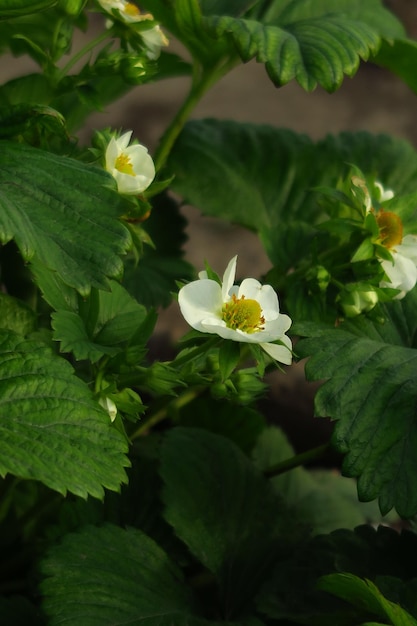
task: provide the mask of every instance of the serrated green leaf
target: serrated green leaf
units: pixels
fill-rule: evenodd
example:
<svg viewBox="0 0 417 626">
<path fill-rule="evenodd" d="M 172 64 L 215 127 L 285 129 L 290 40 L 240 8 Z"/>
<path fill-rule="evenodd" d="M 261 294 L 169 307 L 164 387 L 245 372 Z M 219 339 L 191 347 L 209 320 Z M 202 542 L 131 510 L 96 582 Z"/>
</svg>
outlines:
<svg viewBox="0 0 417 626">
<path fill-rule="evenodd" d="M 58 311 L 52 314 L 52 326 L 54 330 L 53 336 L 55 340 L 60 342 L 60 348 L 61 352 L 72 352 L 77 360 L 82 360 L 87 359 L 94 363 L 98 361 L 103 355 L 114 356 L 121 350 L 119 348 L 102 345 L 89 337 L 83 321 L 78 314 L 70 311 Z"/>
<path fill-rule="evenodd" d="M 317 394 L 315 400 L 315 415 L 328 416 L 337 421 L 333 436 L 333 443 L 338 450 L 346 455 L 343 464 L 343 474 L 358 478 L 358 493 L 361 500 L 367 501 L 378 498 L 381 511 L 384 515 L 394 507 L 401 516 L 412 517 L 417 511 L 417 498 L 416 493 L 417 465 L 414 448 L 417 443 L 417 429 L 415 423 L 415 401 L 417 390 L 415 376 L 417 350 L 401 345 L 402 328 L 415 326 L 416 298 L 410 294 L 410 299 L 413 305 L 386 307 L 388 313 L 392 307 L 394 320 L 399 308 L 402 312 L 402 323 L 397 332 L 393 319 L 388 317 L 378 334 L 377 324 L 361 321 L 357 327 L 353 322 L 345 329 L 321 329 L 306 325 L 298 329 L 302 335 L 311 336 L 296 345 L 300 356 L 311 356 L 305 370 L 310 379 L 326 381 Z M 413 315 L 408 325 L 406 315 Z"/>
<path fill-rule="evenodd" d="M 91 286 L 107 289 L 107 278 L 120 276 L 124 267 L 119 255 L 125 253 L 131 243 L 128 231 L 117 219 L 120 210 L 118 196 L 111 188 L 114 181 L 103 171 L 88 167 L 72 159 L 55 155 L 20 144 L 4 141 L 0 155 L 0 206 L 2 210 L 0 218 L 0 239 L 4 243 L 14 238 L 25 260 L 33 259 L 58 273 L 64 282 L 84 295 L 89 293 Z"/>
<path fill-rule="evenodd" d="M 61 342 L 61 352 L 72 352 L 77 360 L 89 359 L 94 363 L 103 355 L 113 356 L 120 352 L 123 344 L 125 344 L 133 338 L 144 321 L 146 316 L 146 309 L 141 305 L 116 281 L 110 281 L 110 291 L 92 291 L 90 297 L 83 302 L 77 311 L 67 310 L 58 310 L 52 314 L 52 324 L 54 331 L 54 339 Z"/>
<path fill-rule="evenodd" d="M 388 9 L 384 8 L 381 0 L 368 0 L 365 4 L 360 0 L 275 0 L 270 1 L 266 0 L 260 3 L 259 10 L 263 17 L 263 21 L 290 24 L 302 20 L 317 19 L 324 15 L 332 15 L 339 14 L 348 16 L 352 19 L 368 24 L 375 28 L 385 37 L 390 39 L 404 35 L 404 28 L 400 22 Z M 257 11 L 255 7 L 255 16 Z"/>
<path fill-rule="evenodd" d="M 10 330 L 24 336 L 35 330 L 36 324 L 36 315 L 33 310 L 28 307 L 25 303 L 21 302 L 7 294 L 0 293 L 0 328 Z"/>
<path fill-rule="evenodd" d="M 351 574 L 345 573 L 339 573 L 337 574 L 330 574 L 320 578 L 317 584 L 318 588 L 334 595 L 361 609 L 376 615 L 381 618 L 388 619 L 393 626 L 417 626 L 417 621 L 399 605 L 389 601 L 383 596 L 376 585 L 369 580 L 360 578 Z"/>
<path fill-rule="evenodd" d="M 0 19 L 6 19 L 35 13 L 54 6 L 57 2 L 57 0 L 0 0 Z"/>
<path fill-rule="evenodd" d="M 168 626 L 173 623 L 183 626 L 192 625 L 192 600 L 189 592 L 184 584 L 181 572 L 158 545 L 141 531 L 133 529 L 124 530 L 115 526 L 107 525 L 100 527 L 86 527 L 80 534 L 68 534 L 61 545 L 52 549 L 42 564 L 42 571 L 47 577 L 42 584 L 42 591 L 45 597 L 44 608 L 49 617 L 51 626 L 61 624 L 63 620 L 69 625 L 97 626 L 130 624 L 136 626 L 144 624 L 151 626 Z"/>
<path fill-rule="evenodd" d="M 0 331 L 0 421 L 1 427 L 0 464 L 0 474 L 4 476 L 9 473 L 22 478 L 39 480 L 52 489 L 64 494 L 68 491 L 83 497 L 89 494 L 102 499 L 104 492 L 103 487 L 117 491 L 126 479 L 124 468 L 129 463 L 125 455 L 127 448 L 125 438 L 111 426 L 109 418 L 94 399 L 88 387 L 74 375 L 72 368 L 64 359 L 56 356 L 41 342 L 24 340 L 10 331 Z"/>
<path fill-rule="evenodd" d="M 173 527 L 178 537 L 184 541 L 195 556 L 217 577 L 221 591 L 221 602 L 231 616 L 241 612 L 253 595 L 271 563 L 283 547 L 278 537 L 285 523 L 285 510 L 282 504 L 273 497 L 267 482 L 238 448 L 225 438 L 202 430 L 189 428 L 174 428 L 166 436 L 162 444 L 161 473 L 165 486 L 162 495 L 165 506 L 165 518 Z"/>
<path fill-rule="evenodd" d="M 66 284 L 57 273 L 38 263 L 32 261 L 30 265 L 33 274 L 37 285 L 40 289 L 45 300 L 53 309 L 76 312 L 78 311 L 78 296 L 77 292 Z"/>
<path fill-rule="evenodd" d="M 258 233 L 269 257 L 280 274 L 299 264 L 302 251 L 308 256 L 312 251 L 311 242 L 319 237 L 315 225 L 322 214 L 314 188 L 322 186 L 335 186 L 339 178 L 346 173 L 346 163 L 355 163 L 367 175 L 372 175 L 400 196 L 415 191 L 414 187 L 417 174 L 417 153 L 409 143 L 383 135 L 376 136 L 366 133 L 343 133 L 314 143 L 306 136 L 268 126 L 215 120 L 199 120 L 188 123 L 175 145 L 168 164 L 175 175 L 173 187 L 185 200 L 205 213 L 242 225 Z"/>
<path fill-rule="evenodd" d="M 191 280 L 194 276 L 194 270 L 190 263 L 183 259 L 184 252 L 181 245 L 186 241 L 185 229 L 187 220 L 180 214 L 178 204 L 172 199 L 163 194 L 153 199 L 153 210 L 149 219 L 145 222 L 144 227 L 155 247 L 145 246 L 143 255 L 137 264 L 134 258 L 129 259 L 126 265 L 124 284 L 140 303 L 148 308 L 161 306 L 166 307 L 171 303 L 173 293 L 177 292 L 177 280 Z"/>
<path fill-rule="evenodd" d="M 285 25 L 277 24 L 263 24 L 253 20 L 237 19 L 226 16 L 205 18 L 204 23 L 210 32 L 218 37 L 228 36 L 236 47 L 243 61 L 247 62 L 254 58 L 259 62 L 264 63 L 267 73 L 276 86 L 282 86 L 294 79 L 307 91 L 312 91 L 318 84 L 331 93 L 341 85 L 345 74 L 352 77 L 357 70 L 361 59 L 366 60 L 371 53 L 376 53 L 380 44 L 380 37 L 372 26 L 350 18 L 349 14 L 341 14 L 333 13 Z"/>
</svg>

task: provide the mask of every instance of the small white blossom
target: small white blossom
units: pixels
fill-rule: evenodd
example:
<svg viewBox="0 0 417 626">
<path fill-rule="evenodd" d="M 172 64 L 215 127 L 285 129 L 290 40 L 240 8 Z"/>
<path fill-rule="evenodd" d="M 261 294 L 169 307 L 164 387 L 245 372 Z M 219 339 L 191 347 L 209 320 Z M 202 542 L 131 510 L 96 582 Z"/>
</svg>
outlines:
<svg viewBox="0 0 417 626">
<path fill-rule="evenodd" d="M 115 403 L 110 398 L 106 396 L 107 397 L 101 397 L 99 400 L 99 404 L 105 409 L 109 416 L 113 423 L 117 415 L 117 407 Z"/>
<path fill-rule="evenodd" d="M 400 293 L 396 295 L 397 300 L 403 298 L 407 292 L 411 290 L 416 285 L 417 279 L 417 236 L 409 234 L 402 238 L 401 243 L 389 250 L 392 256 L 392 260 L 381 260 L 381 264 L 388 279 L 380 283 L 380 287 L 385 287 L 399 289 Z"/>
<path fill-rule="evenodd" d="M 138 7 L 133 3 L 126 0 L 98 0 L 103 9 L 109 13 L 113 13 L 114 9 L 118 12 L 120 19 L 127 24 L 133 24 L 148 21 L 153 21 L 155 17 L 150 13 L 142 13 Z M 156 60 L 160 55 L 161 47 L 169 45 L 169 41 L 158 24 L 140 32 L 144 44 L 146 48 L 146 54 L 149 59 Z"/>
<path fill-rule="evenodd" d="M 141 31 L 141 36 L 147 49 L 146 54 L 150 60 L 156 60 L 160 55 L 161 47 L 169 45 L 169 41 L 158 24 L 152 28 L 145 30 Z"/>
<path fill-rule="evenodd" d="M 128 131 L 116 140 L 113 136 L 107 147 L 105 156 L 106 170 L 116 179 L 119 192 L 124 194 L 137 195 L 143 192 L 152 182 L 155 176 L 155 169 L 153 161 L 146 147 L 140 144 L 128 145 L 133 131 Z"/>
<path fill-rule="evenodd" d="M 261 285 L 257 280 L 250 278 L 244 279 L 240 286 L 234 285 L 237 255 L 230 261 L 224 273 L 222 286 L 207 277 L 207 272 L 199 273 L 199 280 L 191 282 L 180 289 L 178 299 L 182 314 L 189 325 L 199 331 L 218 335 L 223 338 L 246 343 L 257 343 L 275 360 L 285 364 L 290 364 L 292 360 L 292 346 L 290 338 L 285 334 L 291 325 L 291 319 L 286 315 L 280 313 L 277 295 L 271 285 Z M 280 344 L 272 343 L 279 340 Z"/>
</svg>

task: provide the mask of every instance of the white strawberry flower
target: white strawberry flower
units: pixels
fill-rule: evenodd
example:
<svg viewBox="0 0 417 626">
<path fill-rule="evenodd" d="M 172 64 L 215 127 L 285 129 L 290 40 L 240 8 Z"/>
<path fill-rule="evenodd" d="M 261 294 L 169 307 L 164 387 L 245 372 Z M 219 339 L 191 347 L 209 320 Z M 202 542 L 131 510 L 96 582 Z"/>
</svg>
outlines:
<svg viewBox="0 0 417 626">
<path fill-rule="evenodd" d="M 292 324 L 290 317 L 280 313 L 277 294 L 270 285 L 263 285 L 253 278 L 245 278 L 240 286 L 234 285 L 236 271 L 237 255 L 230 261 L 224 273 L 222 285 L 207 276 L 207 272 L 200 272 L 198 280 L 189 283 L 180 289 L 178 299 L 181 312 L 188 324 L 197 331 L 214 334 L 233 341 L 258 344 L 275 360 L 285 364 L 290 364 L 292 360 L 292 344 L 290 338 L 285 334 Z"/>
<path fill-rule="evenodd" d="M 169 41 L 158 24 L 152 28 L 141 31 L 141 36 L 147 49 L 146 54 L 148 58 L 152 60 L 156 60 L 160 55 L 161 47 L 169 45 Z"/>
<path fill-rule="evenodd" d="M 155 17 L 150 13 L 142 13 L 138 7 L 133 3 L 126 0 L 98 0 L 102 8 L 109 13 L 113 13 L 116 9 L 121 20 L 127 24 L 133 24 L 148 21 L 153 21 Z M 139 31 L 146 49 L 146 54 L 149 59 L 155 60 L 159 57 L 161 48 L 169 45 L 169 41 L 158 24 L 147 29 Z"/>
<path fill-rule="evenodd" d="M 392 256 L 392 260 L 381 260 L 381 264 L 388 279 L 381 282 L 379 286 L 398 289 L 399 293 L 396 295 L 396 299 L 401 299 L 416 285 L 417 279 L 417 236 L 410 234 L 403 237 L 400 244 L 396 245 L 389 250 Z"/>
<path fill-rule="evenodd" d="M 407 292 L 415 287 L 417 280 L 417 236 L 412 234 L 403 235 L 403 224 L 400 216 L 395 213 L 390 211 L 386 211 L 381 207 L 375 214 L 376 221 L 379 228 L 378 243 L 386 248 L 391 255 L 391 260 L 379 258 L 379 260 L 387 278 L 380 282 L 380 287 L 387 288 L 398 289 L 399 293 L 395 297 L 397 300 L 403 298 Z M 391 200 L 394 196 L 394 192 L 390 189 L 385 189 L 380 183 L 376 182 L 375 185 L 379 194 L 378 202 L 383 202 Z M 371 207 L 368 211 L 374 211 Z"/>
<path fill-rule="evenodd" d="M 129 146 L 130 139 L 132 135 L 132 131 L 128 131 L 118 138 L 112 137 L 106 149 L 105 158 L 106 170 L 117 180 L 118 192 L 131 195 L 137 195 L 143 192 L 152 182 L 155 176 L 155 167 L 151 156 L 150 156 L 146 147 L 140 144 L 133 144 Z"/>
</svg>

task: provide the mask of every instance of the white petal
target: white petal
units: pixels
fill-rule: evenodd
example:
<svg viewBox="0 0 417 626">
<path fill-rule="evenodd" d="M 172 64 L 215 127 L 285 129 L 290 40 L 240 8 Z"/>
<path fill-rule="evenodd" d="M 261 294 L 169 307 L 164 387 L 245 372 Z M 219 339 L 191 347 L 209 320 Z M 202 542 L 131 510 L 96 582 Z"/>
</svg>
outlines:
<svg viewBox="0 0 417 626">
<path fill-rule="evenodd" d="M 284 314 L 279 314 L 279 316 L 272 320 L 266 320 L 264 326 L 264 330 L 259 333 L 262 337 L 261 341 L 265 341 L 267 342 L 274 341 L 281 338 L 288 330 L 293 322 L 290 317 Z"/>
<path fill-rule="evenodd" d="M 417 279 L 417 269 L 414 261 L 398 253 L 393 253 L 393 261 L 385 260 L 381 262 L 383 268 L 389 279 L 389 281 L 382 281 L 381 286 L 396 288 L 407 292 L 415 286 Z"/>
<path fill-rule="evenodd" d="M 133 131 L 127 131 L 127 132 L 120 136 L 117 140 L 117 147 L 118 145 L 119 152 L 121 152 L 125 150 L 129 144 Z"/>
<path fill-rule="evenodd" d="M 255 279 L 249 278 L 243 280 L 239 289 L 239 298 L 243 295 L 247 298 L 254 299 L 260 304 L 264 318 L 267 320 L 271 320 L 277 318 L 279 314 L 279 306 L 278 297 L 273 288 L 269 285 L 263 285 Z"/>
<path fill-rule="evenodd" d="M 291 346 L 292 348 L 291 340 L 287 336 L 283 336 L 281 340 L 286 344 L 284 345 L 280 345 L 269 343 L 260 343 L 261 347 L 275 360 L 287 365 L 290 365 L 292 361 L 292 357 Z"/>
<path fill-rule="evenodd" d="M 136 176 L 132 176 L 121 172 L 116 169 L 114 169 L 112 173 L 117 182 L 118 190 L 121 193 L 133 195 L 140 194 L 148 187 L 150 183 L 148 178 L 140 175 Z"/>
<path fill-rule="evenodd" d="M 115 162 L 119 154 L 119 150 L 117 145 L 116 138 L 112 137 L 107 147 L 105 156 L 106 166 L 106 170 L 111 174 L 114 168 Z"/>
<path fill-rule="evenodd" d="M 222 304 L 221 289 L 217 282 L 209 279 L 201 279 L 190 283 L 181 288 L 178 295 L 178 300 L 181 312 L 188 324 L 193 328 L 201 332 L 216 332 L 216 330 L 209 330 L 204 327 L 202 322 L 205 320 L 219 319 L 221 322 L 221 314 Z"/>
<path fill-rule="evenodd" d="M 401 244 L 396 247 L 396 251 L 403 256 L 411 259 L 417 266 L 417 236 L 409 234 L 404 237 Z"/>
<path fill-rule="evenodd" d="M 145 44 L 147 48 L 147 55 L 149 59 L 154 60 L 158 58 L 160 54 L 160 50 L 162 46 L 167 46 L 169 43 L 169 41 L 159 26 L 157 25 L 151 29 L 145 30 L 140 33 Z"/>
<path fill-rule="evenodd" d="M 228 302 L 230 295 L 230 290 L 234 283 L 236 273 L 237 255 L 230 260 L 230 261 L 225 271 L 223 276 L 222 289 L 222 296 L 223 302 Z"/>
</svg>

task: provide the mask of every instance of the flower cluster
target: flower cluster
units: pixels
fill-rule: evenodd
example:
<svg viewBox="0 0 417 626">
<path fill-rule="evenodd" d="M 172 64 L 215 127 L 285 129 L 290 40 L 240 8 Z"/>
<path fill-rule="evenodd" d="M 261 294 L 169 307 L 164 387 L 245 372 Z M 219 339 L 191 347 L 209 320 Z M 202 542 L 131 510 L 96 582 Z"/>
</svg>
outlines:
<svg viewBox="0 0 417 626">
<path fill-rule="evenodd" d="M 374 215 L 378 230 L 374 242 L 384 248 L 390 254 L 388 259 L 376 253 L 387 278 L 380 282 L 380 287 L 399 290 L 396 299 L 402 298 L 417 284 L 417 236 L 413 234 L 404 235 L 404 229 L 402 221 L 398 214 L 384 209 L 380 204 L 394 198 L 394 192 L 390 189 L 386 189 L 377 181 L 375 186 L 379 208 L 375 208 L 370 193 L 367 198 L 366 212 Z"/>
<path fill-rule="evenodd" d="M 153 22 L 155 17 L 150 13 L 142 13 L 138 7 L 133 3 L 126 0 L 98 0 L 101 7 L 113 16 L 117 17 L 127 24 L 136 24 L 149 22 Z M 160 54 L 161 48 L 170 43 L 158 24 L 156 25 L 151 25 L 147 28 L 141 28 L 140 33 L 144 45 L 146 49 L 146 54 L 149 59 L 156 60 Z"/>
<path fill-rule="evenodd" d="M 230 261 L 224 273 L 221 286 L 216 280 L 209 278 L 206 271 L 200 272 L 199 280 L 189 283 L 180 289 L 178 299 L 181 312 L 188 324 L 196 330 L 217 335 L 233 341 L 258 344 L 275 360 L 289 365 L 292 361 L 291 340 L 285 333 L 291 327 L 291 319 L 286 315 L 280 313 L 278 298 L 276 293 L 270 285 L 261 285 L 257 280 L 250 278 L 244 279 L 240 286 L 234 285 L 236 271 L 237 255 Z"/>
<path fill-rule="evenodd" d="M 132 135 L 132 131 L 128 131 L 118 138 L 112 137 L 107 147 L 105 155 L 105 162 L 106 170 L 116 179 L 119 192 L 124 194 L 137 195 L 143 192 L 152 182 L 155 176 L 155 167 L 151 156 L 150 156 L 146 147 L 140 144 L 133 144 L 128 146 Z"/>
</svg>

